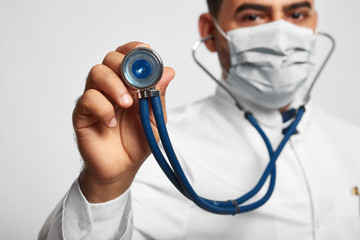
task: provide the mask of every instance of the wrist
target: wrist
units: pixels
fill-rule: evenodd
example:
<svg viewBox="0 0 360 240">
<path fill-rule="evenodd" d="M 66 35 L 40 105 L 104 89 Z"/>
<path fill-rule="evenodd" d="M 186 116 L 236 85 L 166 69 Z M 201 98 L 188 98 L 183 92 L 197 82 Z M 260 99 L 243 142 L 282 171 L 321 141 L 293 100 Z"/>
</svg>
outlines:
<svg viewBox="0 0 360 240">
<path fill-rule="evenodd" d="M 130 187 L 133 180 L 135 176 L 135 173 L 128 172 L 123 174 L 116 179 L 110 180 L 100 180 L 95 178 L 84 169 L 82 173 L 80 174 L 79 178 L 79 182 L 80 188 L 83 194 L 89 203 L 101 203 L 105 202 L 110 201 L 117 198 L 123 194 Z"/>
</svg>

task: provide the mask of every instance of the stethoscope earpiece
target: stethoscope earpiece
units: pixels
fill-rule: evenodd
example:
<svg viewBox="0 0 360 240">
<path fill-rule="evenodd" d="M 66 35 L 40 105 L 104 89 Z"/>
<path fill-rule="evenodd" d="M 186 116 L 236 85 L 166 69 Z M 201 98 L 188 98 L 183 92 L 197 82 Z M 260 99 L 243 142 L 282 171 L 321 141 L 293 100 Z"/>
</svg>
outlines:
<svg viewBox="0 0 360 240">
<path fill-rule="evenodd" d="M 152 49 L 143 47 L 139 47 L 132 50 L 126 54 L 123 60 L 121 67 L 121 73 L 124 80 L 128 84 L 132 87 L 136 89 L 143 90 L 151 88 L 155 86 L 157 82 L 161 79 L 163 71 L 163 64 L 161 59 L 159 55 Z"/>
</svg>

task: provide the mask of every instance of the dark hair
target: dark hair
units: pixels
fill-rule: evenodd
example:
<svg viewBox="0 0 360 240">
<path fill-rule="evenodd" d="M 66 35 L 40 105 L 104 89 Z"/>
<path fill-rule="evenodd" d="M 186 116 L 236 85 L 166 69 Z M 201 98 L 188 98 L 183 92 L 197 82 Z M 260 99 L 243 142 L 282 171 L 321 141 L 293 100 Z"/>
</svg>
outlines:
<svg viewBox="0 0 360 240">
<path fill-rule="evenodd" d="M 217 18 L 219 13 L 220 8 L 223 1 L 224 0 L 207 0 L 207 3 L 209 11 L 213 16 Z"/>
</svg>

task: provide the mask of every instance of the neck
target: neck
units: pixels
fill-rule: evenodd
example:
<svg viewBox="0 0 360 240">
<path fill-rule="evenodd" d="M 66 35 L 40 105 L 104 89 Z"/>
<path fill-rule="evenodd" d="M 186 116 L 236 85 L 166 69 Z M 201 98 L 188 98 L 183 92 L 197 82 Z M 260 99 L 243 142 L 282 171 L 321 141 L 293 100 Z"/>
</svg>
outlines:
<svg viewBox="0 0 360 240">
<path fill-rule="evenodd" d="M 280 112 L 283 112 L 287 111 L 290 105 L 290 104 L 287 105 L 279 109 Z"/>
</svg>

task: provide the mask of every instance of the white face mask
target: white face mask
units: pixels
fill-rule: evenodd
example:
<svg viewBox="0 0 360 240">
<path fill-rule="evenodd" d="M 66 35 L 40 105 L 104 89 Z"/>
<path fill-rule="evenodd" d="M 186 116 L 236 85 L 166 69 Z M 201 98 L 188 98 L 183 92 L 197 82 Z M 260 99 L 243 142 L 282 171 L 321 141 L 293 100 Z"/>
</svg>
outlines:
<svg viewBox="0 0 360 240">
<path fill-rule="evenodd" d="M 269 109 L 278 109 L 287 105 L 293 101 L 296 93 L 309 76 L 314 68 L 315 41 L 316 37 L 311 29 L 297 26 L 291 23 L 281 20 L 252 27 L 240 28 L 224 33 L 216 21 L 214 20 L 215 25 L 218 30 L 228 41 L 230 60 L 231 66 L 226 77 L 226 84 L 238 95 L 254 103 Z"/>
</svg>

